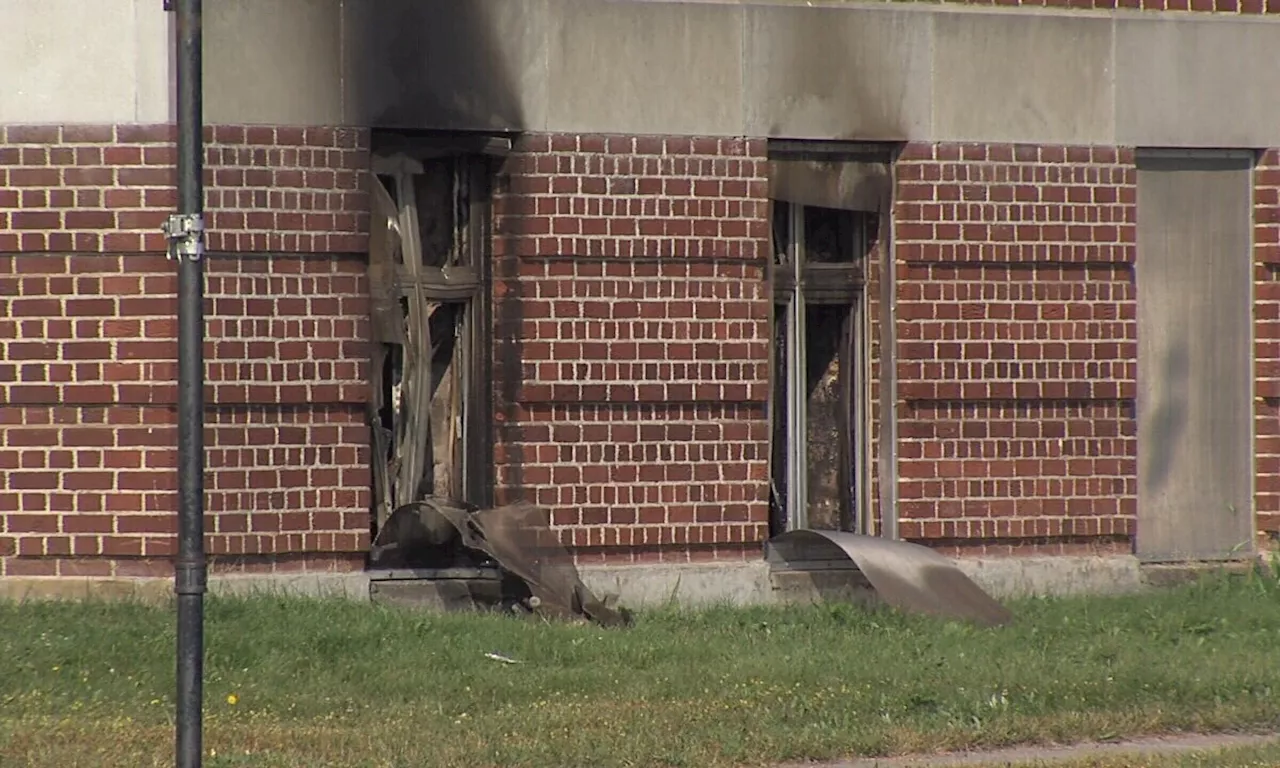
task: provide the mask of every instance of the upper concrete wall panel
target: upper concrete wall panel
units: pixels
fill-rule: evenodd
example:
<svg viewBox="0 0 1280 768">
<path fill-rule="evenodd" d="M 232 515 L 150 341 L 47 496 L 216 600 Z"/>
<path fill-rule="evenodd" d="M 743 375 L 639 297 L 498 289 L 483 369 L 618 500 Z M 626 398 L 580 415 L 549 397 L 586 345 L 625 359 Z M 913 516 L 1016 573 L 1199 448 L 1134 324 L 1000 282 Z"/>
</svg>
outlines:
<svg viewBox="0 0 1280 768">
<path fill-rule="evenodd" d="M 0 67 L 5 87 L 0 87 L 0 123 L 107 123 L 156 122 L 168 119 L 170 101 L 169 30 L 168 16 L 160 3 L 143 0 L 0 0 Z"/>
<path fill-rule="evenodd" d="M 604 2 L 597 0 L 558 0 L 551 5 L 556 20 L 549 50 L 549 99 L 548 129 L 558 131 L 711 135 L 739 135 L 743 132 L 742 39 L 741 9 L 731 4 Z"/>
<path fill-rule="evenodd" d="M 1280 144 L 1280 22 L 1266 19 L 1166 18 L 1129 18 L 1116 21 L 1117 125 L 1118 143 L 1141 146 L 1209 147 L 1266 147 Z"/>
<path fill-rule="evenodd" d="M 1025 142 L 1060 144 L 1112 144 L 1115 133 L 1112 68 L 1113 28 L 1110 18 L 1061 15 L 935 12 L 932 89 L 933 111 L 932 138 L 962 141 Z"/>
<path fill-rule="evenodd" d="M 1280 22 L 1255 18 L 1227 21 L 1207 15 L 1181 17 L 1046 9 L 738 0 L 716 2 L 613 0 L 344 0 L 342 40 L 344 122 L 385 127 L 436 129 L 735 135 L 802 138 L 1080 144 L 1264 146 L 1280 143 L 1280 101 L 1270 91 L 1280 51 Z M 332 70 L 311 70 L 307 76 L 332 81 Z"/>
<path fill-rule="evenodd" d="M 175 30 L 174 14 L 163 11 L 163 4 L 158 6 L 153 0 L 134 0 L 135 26 L 137 41 L 134 48 L 135 96 L 135 121 L 149 124 L 171 122 L 176 119 L 176 69 L 173 42 Z"/>
<path fill-rule="evenodd" d="M 737 135 L 835 139 L 1250 147 L 1280 146 L 1280 106 L 1274 74 L 1280 70 L 1280 19 L 914 5 L 726 0 L 721 2 L 598 0 L 221 0 L 205 5 L 205 116 L 210 123 L 345 124 L 431 129 Z M 0 122 L 158 122 L 172 120 L 172 15 L 156 0 L 0 0 L 0 59 L 6 87 L 0 90 Z"/>
<path fill-rule="evenodd" d="M 743 68 L 745 75 L 745 128 L 748 135 L 799 138 L 894 140 L 926 137 L 930 125 L 931 15 L 902 8 L 859 8 L 747 5 Z"/>
<path fill-rule="evenodd" d="M 543 130 L 547 126 L 547 41 L 550 27 L 559 19 L 546 0 L 347 0 L 344 15 L 343 71 L 347 121 L 356 124 L 424 129 Z M 589 71 L 599 71 L 594 62 Z"/>
<path fill-rule="evenodd" d="M 207 123 L 327 125 L 343 123 L 341 76 L 342 1 L 338 0 L 220 0 L 203 4 L 204 46 L 204 114 Z"/>
</svg>

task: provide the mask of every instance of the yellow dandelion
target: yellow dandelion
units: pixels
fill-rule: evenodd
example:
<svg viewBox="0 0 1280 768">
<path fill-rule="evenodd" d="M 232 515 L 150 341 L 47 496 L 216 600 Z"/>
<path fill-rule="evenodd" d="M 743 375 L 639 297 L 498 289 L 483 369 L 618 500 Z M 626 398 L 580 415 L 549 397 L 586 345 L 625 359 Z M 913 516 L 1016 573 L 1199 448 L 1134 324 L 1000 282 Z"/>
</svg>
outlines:
<svg viewBox="0 0 1280 768">
<path fill-rule="evenodd" d="M 226 698 L 228 705 L 235 706 L 238 702 L 238 696 L 234 693 L 230 693 Z"/>
</svg>

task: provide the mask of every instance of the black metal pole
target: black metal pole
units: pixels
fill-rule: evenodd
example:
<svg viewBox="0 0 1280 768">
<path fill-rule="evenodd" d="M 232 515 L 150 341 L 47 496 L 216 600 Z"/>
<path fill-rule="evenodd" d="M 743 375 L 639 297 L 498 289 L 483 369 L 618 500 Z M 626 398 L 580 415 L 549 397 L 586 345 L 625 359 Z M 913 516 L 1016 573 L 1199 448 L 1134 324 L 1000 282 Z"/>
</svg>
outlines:
<svg viewBox="0 0 1280 768">
<path fill-rule="evenodd" d="M 179 495 L 178 555 L 175 567 L 175 590 L 177 597 L 177 658 L 176 763 L 179 768 L 200 768 L 202 760 L 203 646 L 203 602 L 206 585 L 206 562 L 203 539 L 204 490 L 203 399 L 204 376 L 203 363 L 204 322 L 203 311 L 203 249 L 202 24 L 201 0 L 175 0 L 177 61 L 177 161 L 178 215 L 171 217 L 166 228 L 172 256 L 178 259 L 178 387 Z"/>
</svg>

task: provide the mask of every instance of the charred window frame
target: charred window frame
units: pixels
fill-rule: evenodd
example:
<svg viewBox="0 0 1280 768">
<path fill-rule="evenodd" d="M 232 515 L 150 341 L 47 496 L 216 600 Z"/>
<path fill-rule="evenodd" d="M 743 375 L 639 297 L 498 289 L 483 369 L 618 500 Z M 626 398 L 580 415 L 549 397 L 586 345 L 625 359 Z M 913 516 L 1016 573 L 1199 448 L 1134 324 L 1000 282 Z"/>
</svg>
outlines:
<svg viewBox="0 0 1280 768">
<path fill-rule="evenodd" d="M 773 294 L 770 421 L 771 427 L 771 535 L 803 527 L 869 533 L 870 476 L 869 327 L 865 289 L 865 267 L 868 254 L 879 236 L 890 195 L 892 147 L 836 142 L 773 142 L 769 143 L 772 253 L 770 276 Z"/>
<path fill-rule="evenodd" d="M 484 137 L 411 137 L 375 136 L 371 211 L 370 282 L 373 347 L 371 366 L 370 421 L 373 445 L 374 535 L 396 508 L 431 495 L 483 507 L 491 506 L 493 489 L 491 388 L 492 372 L 491 288 L 492 184 L 496 162 L 511 146 L 506 140 Z"/>
</svg>

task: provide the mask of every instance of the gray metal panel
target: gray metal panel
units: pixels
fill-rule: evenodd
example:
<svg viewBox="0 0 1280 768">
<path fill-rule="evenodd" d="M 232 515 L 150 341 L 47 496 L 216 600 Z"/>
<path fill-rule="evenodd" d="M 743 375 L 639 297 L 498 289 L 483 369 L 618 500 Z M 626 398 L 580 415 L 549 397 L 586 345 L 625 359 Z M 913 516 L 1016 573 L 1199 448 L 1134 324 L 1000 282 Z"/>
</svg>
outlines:
<svg viewBox="0 0 1280 768">
<path fill-rule="evenodd" d="M 766 558 L 775 574 L 781 571 L 839 572 L 847 569 L 838 564 L 846 558 L 859 570 L 884 602 L 904 611 L 967 620 L 986 626 L 1009 624 L 1014 619 L 1011 612 L 985 592 L 950 560 L 931 549 L 918 544 L 838 531 L 798 529 L 773 537 L 766 545 Z M 849 587 L 848 580 L 839 586 Z"/>
<path fill-rule="evenodd" d="M 830 161 L 808 158 L 773 160 L 768 162 L 771 198 L 795 204 L 859 211 L 877 212 L 889 210 L 892 180 L 888 163 Z"/>
<path fill-rule="evenodd" d="M 813 7 L 806 4 L 781 6 L 755 5 L 746 8 L 743 68 L 746 135 L 755 136 L 892 140 L 926 138 L 929 131 L 932 15 L 904 8 L 848 7 Z"/>
<path fill-rule="evenodd" d="M 1117 20 L 1115 54 L 1117 141 L 1120 145 L 1230 147 L 1265 147 L 1280 144 L 1280 101 L 1275 74 L 1280 70 L 1280 23 L 1267 19 L 1238 19 L 1206 18 L 1209 14 L 1195 14 L 1191 17 L 1132 18 Z"/>
<path fill-rule="evenodd" d="M 342 30 L 341 0 L 221 0 L 204 5 L 204 118 L 208 124 L 335 125 L 343 123 L 340 55 Z"/>
<path fill-rule="evenodd" d="M 742 34 L 741 11 L 733 5 L 693 3 L 606 2 L 597 0 L 556 0 L 551 8 L 558 16 L 549 47 L 549 131 L 693 135 L 742 135 Z"/>
<path fill-rule="evenodd" d="M 1230 157 L 1192 159 L 1169 154 L 1140 156 L 1138 176 L 1138 498 L 1137 553 L 1143 560 L 1160 561 L 1226 558 L 1251 551 L 1253 526 L 1252 311 L 1252 268 L 1251 249 L 1252 179 L 1246 163 Z"/>
<path fill-rule="evenodd" d="M 1115 137 L 1111 67 L 1113 26 L 1110 18 L 1066 15 L 938 13 L 935 18 L 933 57 L 933 137 L 943 140 L 1112 145 Z"/>
</svg>

